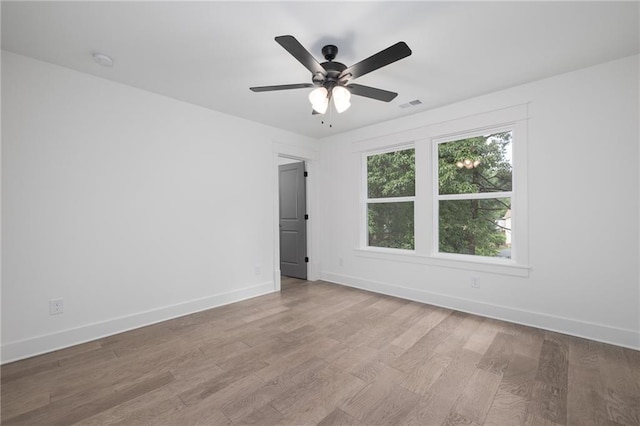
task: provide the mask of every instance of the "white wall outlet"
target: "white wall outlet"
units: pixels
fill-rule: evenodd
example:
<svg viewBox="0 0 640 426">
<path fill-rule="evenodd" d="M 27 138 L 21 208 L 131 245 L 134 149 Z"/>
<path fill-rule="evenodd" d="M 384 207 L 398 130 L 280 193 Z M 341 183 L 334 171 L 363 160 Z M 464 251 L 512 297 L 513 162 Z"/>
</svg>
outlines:
<svg viewBox="0 0 640 426">
<path fill-rule="evenodd" d="M 342 257 L 339 257 L 338 260 L 339 266 L 342 267 L 344 266 L 344 262 Z"/>
<path fill-rule="evenodd" d="M 255 275 L 261 275 L 261 265 L 257 264 L 255 265 L 254 266 L 254 271 Z"/>
<path fill-rule="evenodd" d="M 478 288 L 480 287 L 478 278 L 476 277 L 471 277 L 471 287 L 474 288 Z"/>
<path fill-rule="evenodd" d="M 54 315 L 61 314 L 64 312 L 64 299 L 60 298 L 56 299 L 51 299 L 49 302 L 49 311 L 50 315 Z"/>
</svg>

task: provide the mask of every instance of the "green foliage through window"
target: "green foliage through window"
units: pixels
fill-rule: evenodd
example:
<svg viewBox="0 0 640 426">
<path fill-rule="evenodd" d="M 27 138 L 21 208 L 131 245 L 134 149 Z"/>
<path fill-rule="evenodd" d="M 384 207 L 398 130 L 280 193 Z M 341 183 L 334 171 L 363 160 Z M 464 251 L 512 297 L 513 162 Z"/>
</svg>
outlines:
<svg viewBox="0 0 640 426">
<path fill-rule="evenodd" d="M 367 194 L 369 199 L 378 199 L 379 202 L 367 202 L 368 236 L 368 246 L 405 249 L 414 250 L 414 201 L 410 200 L 393 200 L 399 197 L 415 197 L 415 149 L 407 149 L 386 153 L 367 156 Z M 383 201 L 379 199 L 389 199 Z"/>
<path fill-rule="evenodd" d="M 367 178 L 368 198 L 377 198 L 394 197 L 411 196 L 415 195 L 415 149 L 408 149 L 406 150 L 398 151 L 374 155 L 367 157 L 367 169 L 368 173 Z"/>
<path fill-rule="evenodd" d="M 436 219 L 438 235 L 437 249 L 439 253 L 511 258 L 511 214 L 513 190 L 512 131 L 503 131 L 451 141 L 439 142 L 437 146 L 437 192 L 434 201 L 438 211 Z M 396 151 L 366 156 L 367 176 L 367 234 L 369 246 L 415 250 L 414 214 L 415 194 L 415 149 L 403 149 Z"/>
<path fill-rule="evenodd" d="M 439 201 L 439 232 L 440 236 L 439 247 L 439 252 L 486 256 L 494 257 L 500 254 L 504 257 L 509 257 L 509 248 L 506 244 L 507 231 L 511 230 L 499 222 L 506 222 L 510 227 L 508 215 L 510 210 L 510 198 L 454 200 Z"/>
<path fill-rule="evenodd" d="M 439 237 L 439 252 L 497 257 L 510 257 L 512 169 L 511 147 L 513 134 L 509 131 L 448 142 L 439 143 L 438 147 Z M 496 193 L 496 198 L 486 198 L 486 193 Z"/>
<path fill-rule="evenodd" d="M 504 132 L 485 136 L 481 136 L 438 144 L 438 182 L 440 194 L 457 194 L 512 191 L 511 132 Z"/>
<path fill-rule="evenodd" d="M 414 250 L 414 202 L 401 202 L 395 203 L 391 203 L 372 203 L 368 205 L 369 241 L 369 246 L 405 249 Z"/>
</svg>

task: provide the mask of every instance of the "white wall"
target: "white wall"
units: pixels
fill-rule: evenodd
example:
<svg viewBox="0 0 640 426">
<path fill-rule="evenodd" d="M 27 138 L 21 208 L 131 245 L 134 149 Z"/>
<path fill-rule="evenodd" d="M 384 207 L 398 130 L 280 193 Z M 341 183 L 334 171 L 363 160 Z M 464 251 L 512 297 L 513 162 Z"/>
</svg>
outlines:
<svg viewBox="0 0 640 426">
<path fill-rule="evenodd" d="M 323 279 L 472 312 L 640 349 L 638 245 L 639 218 L 638 161 L 639 155 L 639 82 L 638 57 L 634 56 L 473 99 L 445 107 L 368 127 L 322 140 L 321 160 L 323 175 L 321 199 L 323 207 Z M 394 134 L 416 132 L 438 123 L 528 103 L 528 140 L 529 268 L 528 278 L 441 267 L 426 263 L 375 259 L 361 256 L 358 248 L 360 181 L 359 154 L 356 147 L 383 135 L 391 141 Z M 470 288 L 470 276 L 479 277 L 480 289 Z M 406 142 L 399 135 L 398 142 Z"/>
<path fill-rule="evenodd" d="M 290 147 L 293 152 L 315 149 L 307 138 L 10 53 L 2 51 L 2 223 L 3 245 L 2 296 L 2 358 L 5 362 L 191 312 L 273 291 L 279 286 L 274 281 L 274 199 L 277 156 L 273 146 Z M 49 316 L 48 303 L 50 298 L 64 298 L 65 314 Z"/>
</svg>

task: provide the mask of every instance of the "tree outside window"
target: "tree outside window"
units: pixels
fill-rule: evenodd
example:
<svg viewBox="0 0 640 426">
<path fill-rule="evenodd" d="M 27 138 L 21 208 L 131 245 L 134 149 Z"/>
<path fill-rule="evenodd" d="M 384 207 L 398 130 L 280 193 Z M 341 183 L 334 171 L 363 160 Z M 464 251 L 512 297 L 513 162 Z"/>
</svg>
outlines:
<svg viewBox="0 0 640 426">
<path fill-rule="evenodd" d="M 511 258 L 512 170 L 512 131 L 504 131 L 452 141 L 439 142 L 437 146 L 438 156 L 438 193 L 437 197 L 438 221 L 438 251 L 442 253 Z"/>
<path fill-rule="evenodd" d="M 366 157 L 367 177 L 367 204 L 368 246 L 413 250 L 415 246 L 414 225 L 415 173 L 415 149 L 405 149 L 397 151 L 370 155 Z"/>
</svg>

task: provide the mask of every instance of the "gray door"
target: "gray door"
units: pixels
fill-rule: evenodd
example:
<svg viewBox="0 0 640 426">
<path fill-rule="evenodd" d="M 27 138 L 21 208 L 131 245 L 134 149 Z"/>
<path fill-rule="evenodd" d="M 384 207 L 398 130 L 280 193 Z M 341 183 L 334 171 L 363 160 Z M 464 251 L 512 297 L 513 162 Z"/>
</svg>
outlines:
<svg viewBox="0 0 640 426">
<path fill-rule="evenodd" d="M 304 162 L 279 165 L 280 241 L 280 267 L 281 275 L 303 279 L 307 279 L 306 248 L 306 196 L 304 170 Z"/>
</svg>

